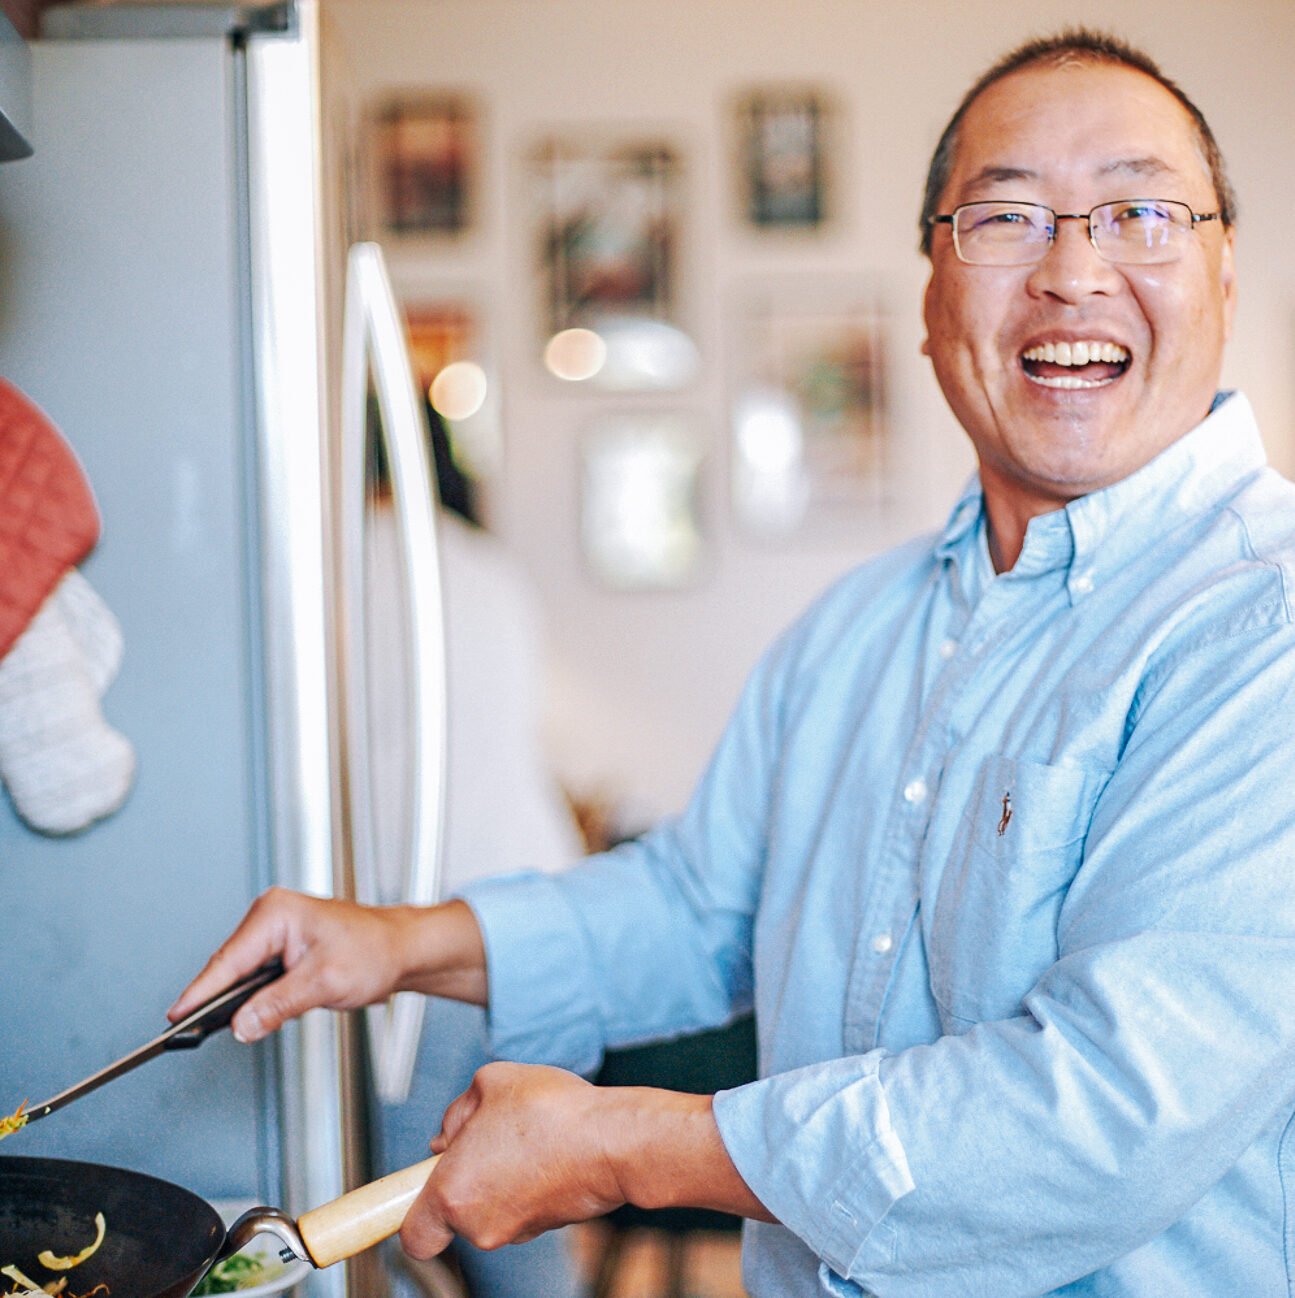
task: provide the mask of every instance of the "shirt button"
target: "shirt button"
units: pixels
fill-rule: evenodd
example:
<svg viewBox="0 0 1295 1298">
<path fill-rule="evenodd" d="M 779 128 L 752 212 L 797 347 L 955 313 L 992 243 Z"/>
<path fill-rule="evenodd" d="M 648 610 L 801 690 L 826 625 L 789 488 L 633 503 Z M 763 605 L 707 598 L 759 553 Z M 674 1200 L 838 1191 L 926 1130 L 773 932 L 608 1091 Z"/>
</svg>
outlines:
<svg viewBox="0 0 1295 1298">
<path fill-rule="evenodd" d="M 1073 587 L 1076 593 L 1083 595 L 1091 593 L 1094 588 L 1094 581 L 1091 574 L 1086 573 L 1077 577 L 1073 583 Z"/>
<path fill-rule="evenodd" d="M 873 952 L 879 955 L 885 954 L 891 950 L 893 946 L 893 939 L 889 933 L 881 933 L 874 936 L 871 940 L 871 948 Z"/>
<path fill-rule="evenodd" d="M 928 790 L 926 783 L 923 779 L 917 778 L 908 783 L 903 790 L 903 798 L 911 804 L 919 803 L 926 797 Z"/>
<path fill-rule="evenodd" d="M 954 657 L 958 648 L 958 642 L 953 639 L 946 639 L 941 644 L 938 651 L 941 658 L 947 661 Z"/>
</svg>

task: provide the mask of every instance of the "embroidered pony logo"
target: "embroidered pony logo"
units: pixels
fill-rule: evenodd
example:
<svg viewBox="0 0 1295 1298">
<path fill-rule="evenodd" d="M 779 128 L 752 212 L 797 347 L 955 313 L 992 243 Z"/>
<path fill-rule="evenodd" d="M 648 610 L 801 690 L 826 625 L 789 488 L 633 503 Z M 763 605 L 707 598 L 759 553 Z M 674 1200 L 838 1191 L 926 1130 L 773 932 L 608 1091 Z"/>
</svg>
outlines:
<svg viewBox="0 0 1295 1298">
<path fill-rule="evenodd" d="M 1004 835 L 1011 820 L 1013 813 L 1011 803 L 1010 791 L 1005 791 L 1002 800 L 1002 814 L 997 826 L 997 833 L 1000 837 Z"/>
</svg>

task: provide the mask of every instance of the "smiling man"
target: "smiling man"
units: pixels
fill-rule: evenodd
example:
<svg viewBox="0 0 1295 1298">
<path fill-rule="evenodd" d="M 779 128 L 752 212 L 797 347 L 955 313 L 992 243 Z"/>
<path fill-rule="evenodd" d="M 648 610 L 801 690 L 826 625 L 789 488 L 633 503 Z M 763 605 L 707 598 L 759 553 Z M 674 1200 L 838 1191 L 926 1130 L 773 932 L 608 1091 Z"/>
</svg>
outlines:
<svg viewBox="0 0 1295 1298">
<path fill-rule="evenodd" d="M 935 157 L 927 199 L 944 210 L 924 212 L 924 246 L 933 263 L 926 299 L 927 349 L 948 402 L 970 437 L 980 462 L 997 568 L 1013 566 L 1029 517 L 1121 481 L 1206 417 L 1215 393 L 1235 301 L 1231 196 L 1211 133 L 1194 109 L 1136 63 L 1070 53 L 1059 60 L 1026 46 L 967 100 Z M 1092 53 L 1112 53 L 1112 43 L 1096 39 Z"/>
<path fill-rule="evenodd" d="M 252 1040 L 313 1005 L 356 1006 L 402 988 L 488 1003 L 498 1051 L 521 1063 L 489 1065 L 450 1109 L 434 1148 L 446 1151 L 402 1228 L 406 1248 L 426 1256 L 457 1231 L 491 1247 L 628 1202 L 725 1208 L 748 1216 L 743 1276 L 753 1298 L 1094 1295 L 1103 1298 L 1248 1298 L 1291 1293 L 1295 1180 L 1295 489 L 1270 470 L 1245 397 L 1216 391 L 1235 299 L 1232 200 L 1216 145 L 1197 109 L 1140 53 L 1082 30 L 1023 47 L 974 86 L 936 150 L 921 227 L 930 262 L 925 349 L 980 464 L 944 530 L 865 564 L 822 597 L 758 664 L 698 791 L 681 817 L 567 875 L 493 881 L 431 911 L 376 911 L 277 892 L 262 899 L 173 1010 L 176 1015 L 277 951 L 289 972 L 241 1010 L 235 1029 Z M 605 1048 L 713 1025 L 754 1006 L 760 1039 L 760 1080 L 713 1097 L 591 1087 L 579 1079 Z"/>
</svg>

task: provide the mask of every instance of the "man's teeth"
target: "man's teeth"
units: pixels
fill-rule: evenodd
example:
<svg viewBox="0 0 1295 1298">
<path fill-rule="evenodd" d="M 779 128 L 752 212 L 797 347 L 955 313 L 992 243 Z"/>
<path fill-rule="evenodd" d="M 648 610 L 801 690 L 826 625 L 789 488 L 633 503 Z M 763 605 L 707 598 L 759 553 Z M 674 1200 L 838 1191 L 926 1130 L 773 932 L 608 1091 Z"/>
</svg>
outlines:
<svg viewBox="0 0 1295 1298">
<path fill-rule="evenodd" d="M 1027 349 L 1023 354 L 1023 361 L 1045 363 L 1067 368 L 1084 367 L 1090 364 L 1124 364 L 1130 359 L 1126 348 L 1112 342 L 1076 341 L 1045 342 Z M 1122 372 L 1099 371 L 1100 377 L 1090 376 L 1077 372 L 1072 374 L 1038 373 L 1025 369 L 1026 377 L 1035 384 L 1057 389 L 1072 390 L 1096 388 L 1113 383 Z"/>
<path fill-rule="evenodd" d="M 1122 363 L 1129 359 L 1127 350 L 1120 345 L 1109 342 L 1069 342 L 1044 343 L 1028 349 L 1024 353 L 1024 359 L 1068 366 L 1082 366 L 1091 362 Z"/>
</svg>

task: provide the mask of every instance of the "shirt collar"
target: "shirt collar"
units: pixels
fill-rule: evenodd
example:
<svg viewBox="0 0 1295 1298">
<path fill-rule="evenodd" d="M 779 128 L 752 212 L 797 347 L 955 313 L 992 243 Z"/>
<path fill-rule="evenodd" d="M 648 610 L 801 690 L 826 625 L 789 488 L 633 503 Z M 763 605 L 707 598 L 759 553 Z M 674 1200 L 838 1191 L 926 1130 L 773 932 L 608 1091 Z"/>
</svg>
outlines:
<svg viewBox="0 0 1295 1298">
<path fill-rule="evenodd" d="M 955 558 L 958 550 L 969 533 L 979 527 L 983 512 L 983 498 L 978 474 L 973 472 L 962 490 L 937 543 L 936 557 L 943 560 Z"/>
<path fill-rule="evenodd" d="M 1217 502 L 1267 462 L 1252 408 L 1243 393 L 1220 393 L 1206 418 L 1147 464 L 1119 482 L 1070 502 L 1064 508 L 1034 517 L 1028 525 L 1022 551 L 1012 573 L 1024 577 L 1068 567 L 1067 583 L 1072 603 L 1091 591 L 1104 573 L 1122 565 L 1147 543 L 1146 521 L 1153 519 L 1158 535 Z M 939 559 L 955 559 L 968 537 L 982 523 L 983 499 L 978 474 L 973 474 L 955 505 L 935 551 Z"/>
</svg>

